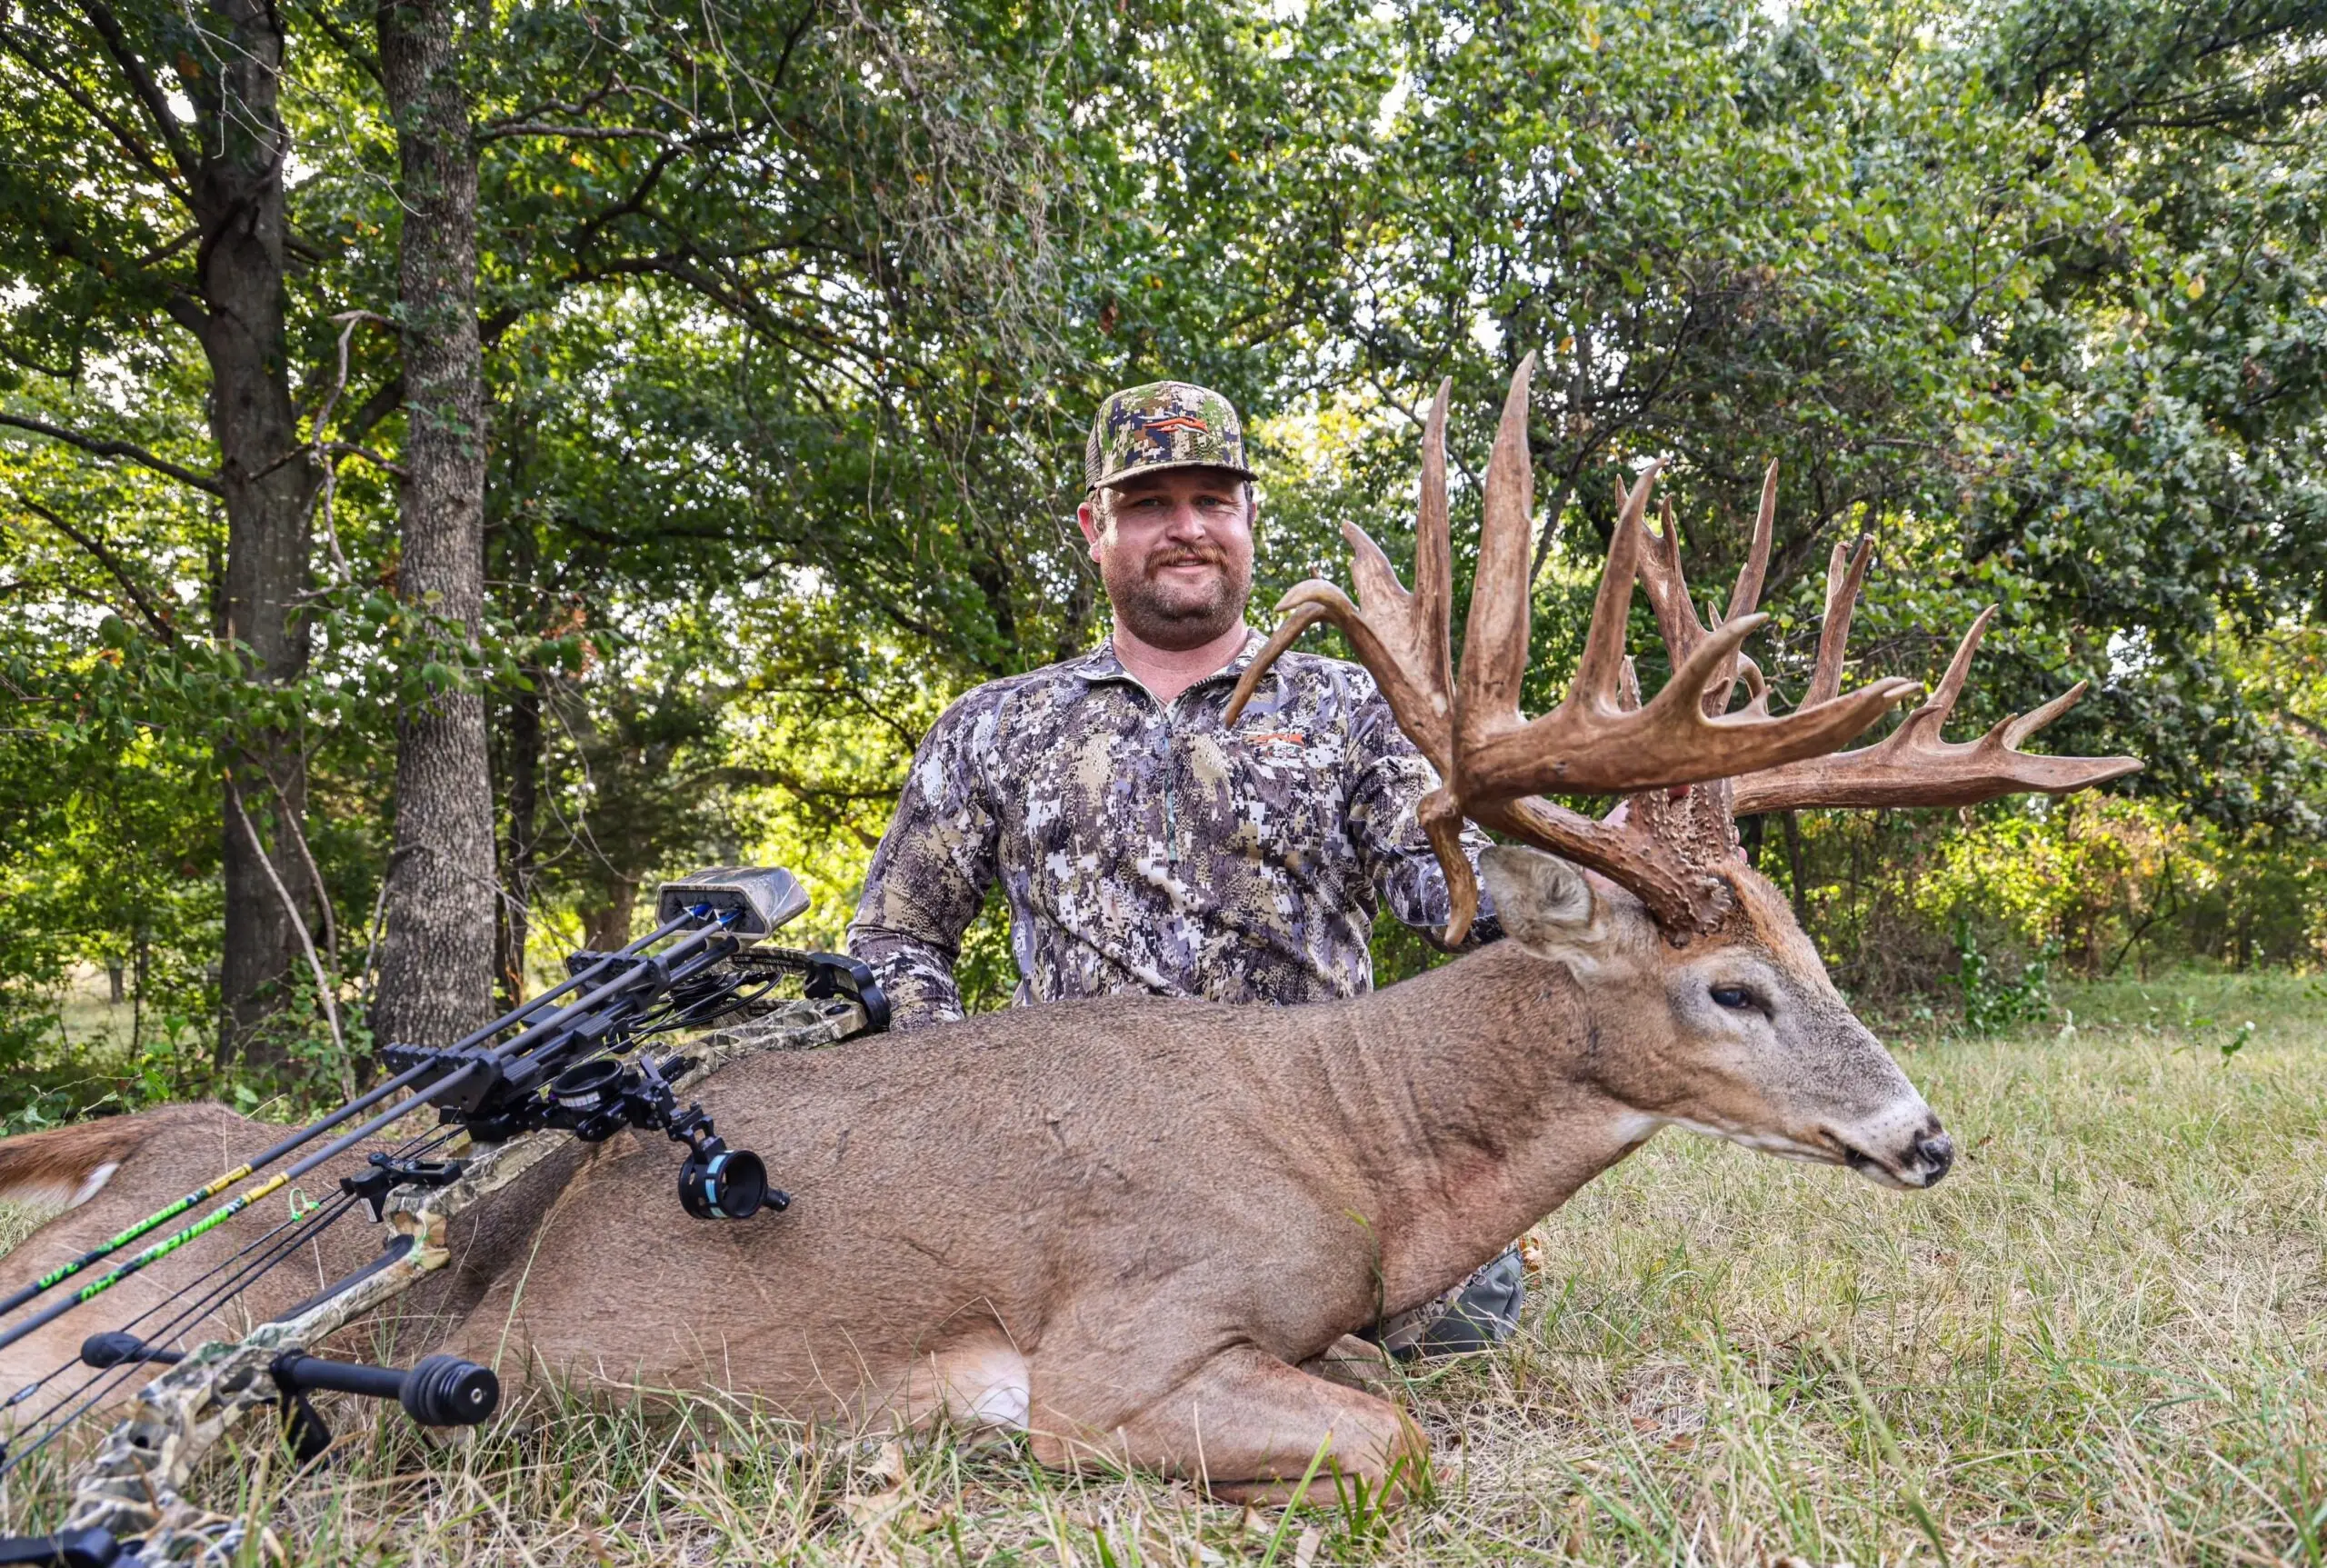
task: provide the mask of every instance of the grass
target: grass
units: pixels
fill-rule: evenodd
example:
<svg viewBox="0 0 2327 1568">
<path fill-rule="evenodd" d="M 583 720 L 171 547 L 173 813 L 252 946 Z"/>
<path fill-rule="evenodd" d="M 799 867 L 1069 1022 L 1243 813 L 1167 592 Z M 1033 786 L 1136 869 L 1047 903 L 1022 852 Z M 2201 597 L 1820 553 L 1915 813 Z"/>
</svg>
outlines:
<svg viewBox="0 0 2327 1568">
<path fill-rule="evenodd" d="M 1312 1513 L 1238 1512 L 1154 1479 L 1048 1475 L 1009 1449 L 978 1455 L 945 1442 L 914 1451 L 795 1430 L 710 1401 L 680 1421 L 562 1407 L 530 1438 L 505 1428 L 432 1454 L 398 1419 L 367 1428 L 346 1411 L 353 1452 L 316 1473 L 286 1477 L 278 1463 L 212 1472 L 210 1503 L 266 1513 L 295 1560 L 429 1563 L 1272 1564 L 1356 1561 L 1443 1563 L 2291 1563 L 2327 1566 L 2327 987 L 2286 977 L 2182 976 L 2166 983 L 2063 988 L 2053 1022 L 1997 1040 L 1895 1037 L 1903 1061 L 1965 1151 L 1944 1187 L 1911 1197 L 1668 1132 L 1530 1237 L 1533 1302 L 1515 1343 L 1413 1379 L 1404 1397 L 1434 1442 L 1442 1482 L 1435 1500 L 1385 1519 L 1359 1498 Z"/>
</svg>

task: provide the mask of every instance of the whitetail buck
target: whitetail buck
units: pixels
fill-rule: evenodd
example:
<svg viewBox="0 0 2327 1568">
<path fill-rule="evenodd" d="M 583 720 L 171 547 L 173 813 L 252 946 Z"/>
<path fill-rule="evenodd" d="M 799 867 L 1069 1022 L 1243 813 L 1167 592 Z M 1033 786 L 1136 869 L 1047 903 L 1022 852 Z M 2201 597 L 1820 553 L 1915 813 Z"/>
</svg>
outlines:
<svg viewBox="0 0 2327 1568">
<path fill-rule="evenodd" d="M 1443 388 L 1427 427 L 1414 593 L 1403 592 L 1373 542 L 1351 528 L 1363 608 L 1319 582 L 1287 596 L 1295 613 L 1245 676 L 1230 720 L 1293 635 L 1320 618 L 1342 627 L 1445 782 L 1423 810 L 1453 889 L 1458 937 L 1477 906 L 1454 827 L 1466 815 L 1528 845 L 1491 850 L 1482 867 L 1508 940 L 1359 1001 L 1284 1009 L 1111 998 L 993 1014 L 940 1029 L 739 1063 L 716 1075 L 723 1129 L 763 1157 L 797 1199 L 789 1213 L 738 1225 L 696 1225 L 674 1214 L 667 1155 L 623 1136 L 493 1206 L 406 1336 L 501 1368 L 657 1389 L 729 1388 L 802 1417 L 1024 1430 L 1043 1461 L 1121 1463 L 1194 1479 L 1231 1500 L 1284 1497 L 1323 1452 L 1343 1472 L 1402 1490 L 1423 1475 L 1423 1440 L 1393 1403 L 1310 1371 L 1370 1323 L 1440 1293 L 1667 1124 L 1916 1189 L 1941 1179 L 1953 1151 L 1930 1108 L 1836 992 L 1782 896 L 1741 859 L 1733 814 L 1799 806 L 1974 803 L 2016 790 L 2069 791 L 2132 770 L 2133 760 L 2028 756 L 2015 745 L 2079 693 L 1961 745 L 1939 738 L 1987 616 L 1972 627 L 1936 694 L 1878 746 L 1834 754 L 1913 687 L 1893 678 L 1840 695 L 1844 636 L 1867 554 L 1836 552 L 1810 699 L 1793 714 L 1772 717 L 1760 673 L 1740 656 L 1771 541 L 1772 488 L 1726 618 L 1707 631 L 1690 604 L 1672 531 L 1646 533 L 1647 477 L 1626 497 L 1573 687 L 1555 712 L 1528 722 L 1515 702 L 1528 651 L 1525 369 L 1513 383 L 1486 480 L 1480 565 L 1459 683 L 1452 673 Z M 0 1144 L 0 1188 L 85 1200 L 6 1259 L 0 1284 L 29 1278 L 264 1140 L 243 1120 L 210 1106 L 122 1118 Z M 1645 706 L 1630 691 L 1622 636 L 1634 576 L 1644 578 L 1677 673 Z M 305 1280 L 271 1274 L 248 1303 L 262 1316 L 360 1262 L 369 1242 L 346 1235 Z M 65 1321 L 0 1361 L 0 1385 L 53 1365 L 90 1325 Z M 1625 796 L 1599 821 L 1534 797 L 1540 790 Z M 118 1288 L 131 1306 L 157 1298 L 143 1274 Z"/>
</svg>

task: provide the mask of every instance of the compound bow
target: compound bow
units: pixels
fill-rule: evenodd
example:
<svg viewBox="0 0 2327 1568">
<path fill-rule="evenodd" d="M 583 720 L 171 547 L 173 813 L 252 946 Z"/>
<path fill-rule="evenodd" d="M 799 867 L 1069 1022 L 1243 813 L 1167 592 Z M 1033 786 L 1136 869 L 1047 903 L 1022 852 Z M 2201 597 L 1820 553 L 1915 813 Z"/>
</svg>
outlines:
<svg viewBox="0 0 2327 1568">
<path fill-rule="evenodd" d="M 574 1139 L 594 1144 L 626 1127 L 661 1131 L 687 1147 L 679 1179 L 681 1206 L 698 1218 L 738 1220 L 789 1206 L 754 1154 L 727 1148 L 698 1104 L 680 1110 L 677 1094 L 730 1061 L 764 1051 L 812 1048 L 887 1027 L 887 1004 L 864 966 L 846 958 L 772 946 L 764 939 L 808 907 L 805 894 L 783 869 L 717 867 L 663 886 L 656 930 L 616 953 L 572 954 L 568 980 L 445 1049 L 387 1046 L 385 1082 L 2 1301 L 3 1315 L 78 1277 L 142 1237 L 378 1106 L 387 1107 L 35 1313 L 0 1329 L 0 1349 L 76 1308 L 424 1106 L 436 1109 L 441 1123 L 341 1181 L 341 1195 L 295 1213 L 138 1319 L 84 1341 L 79 1356 L 12 1395 L 0 1409 L 21 1404 L 85 1368 L 92 1373 L 12 1431 L 0 1476 L 15 1471 L 144 1364 L 165 1365 L 72 1482 L 72 1503 L 56 1534 L 0 1539 L 0 1563 L 97 1568 L 115 1564 L 231 1561 L 244 1546 L 244 1522 L 198 1509 L 183 1492 L 206 1453 L 251 1412 L 275 1411 L 298 1459 L 315 1458 L 332 1439 L 306 1396 L 322 1389 L 395 1400 L 425 1426 L 476 1425 L 494 1413 L 500 1392 L 492 1370 L 441 1354 L 405 1371 L 326 1360 L 305 1352 L 447 1263 L 446 1228 L 458 1214 L 514 1182 Z M 174 1349 L 170 1342 L 361 1203 L 388 1232 L 376 1259 L 241 1339 Z M 694 1041 L 686 1056 L 653 1057 L 649 1037 L 712 1024 L 748 1009 L 752 1021 Z M 804 999 L 769 1004 L 771 988 L 787 974 L 806 980 Z"/>
</svg>

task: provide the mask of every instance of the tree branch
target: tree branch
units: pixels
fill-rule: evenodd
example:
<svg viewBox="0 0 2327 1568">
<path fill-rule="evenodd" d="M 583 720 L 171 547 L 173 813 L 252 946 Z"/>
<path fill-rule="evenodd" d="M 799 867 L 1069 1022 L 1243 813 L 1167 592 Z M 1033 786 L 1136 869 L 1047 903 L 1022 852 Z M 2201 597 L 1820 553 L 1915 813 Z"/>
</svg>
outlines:
<svg viewBox="0 0 2327 1568">
<path fill-rule="evenodd" d="M 2290 710 L 2281 709 L 2276 713 L 2279 718 L 2315 744 L 2327 746 L 2327 725 Z"/>
<path fill-rule="evenodd" d="M 190 195 L 183 180 L 127 125 L 120 123 L 65 75 L 51 67 L 45 60 L 35 58 L 31 53 L 19 45 L 8 51 L 49 85 L 52 90 L 73 103 L 114 138 L 139 168 L 167 188 L 181 203 L 190 204 Z"/>
<path fill-rule="evenodd" d="M 404 399 L 404 384 L 402 373 L 398 372 L 372 394 L 349 419 L 346 430 L 350 439 L 359 439 L 381 421 L 403 406 Z"/>
<path fill-rule="evenodd" d="M 330 894 L 292 804 L 273 772 L 245 751 L 245 762 L 265 776 L 282 811 L 281 820 L 303 862 L 316 895 L 333 974 L 339 973 L 338 940 Z"/>
<path fill-rule="evenodd" d="M 227 798 L 299 939 L 313 973 L 332 1036 L 343 1087 L 350 1099 L 356 1092 L 339 1022 L 335 997 L 307 927 L 245 808 L 239 791 L 230 771 L 225 777 Z"/>
<path fill-rule="evenodd" d="M 125 458 L 213 495 L 224 497 L 223 484 L 216 477 L 202 475 L 160 457 L 134 444 L 114 439 L 90 436 L 37 420 L 0 413 L 0 425 L 17 428 L 52 438 L 99 456 Z"/>
<path fill-rule="evenodd" d="M 304 6 L 305 17 L 350 60 L 376 85 L 381 81 L 381 72 L 375 55 L 337 24 L 328 5 Z"/>
<path fill-rule="evenodd" d="M 178 638 L 168 614 L 129 574 L 125 564 L 109 548 L 100 537 L 82 532 L 53 510 L 16 492 L 11 494 L 18 505 L 45 521 L 96 561 L 128 595 L 140 615 L 163 640 L 175 643 Z"/>
<path fill-rule="evenodd" d="M 189 188 L 197 179 L 200 164 L 198 150 L 186 139 L 183 128 L 170 110 L 164 92 L 131 44 L 124 28 L 104 0 L 81 0 L 81 8 L 125 78 L 177 165 L 181 177 Z"/>
<path fill-rule="evenodd" d="M 517 137 L 543 137 L 587 140 L 644 139 L 667 144 L 678 139 L 669 133 L 650 127 L 634 126 L 574 126 L 530 122 L 519 122 L 480 130 L 475 139 L 482 142 Z"/>
</svg>

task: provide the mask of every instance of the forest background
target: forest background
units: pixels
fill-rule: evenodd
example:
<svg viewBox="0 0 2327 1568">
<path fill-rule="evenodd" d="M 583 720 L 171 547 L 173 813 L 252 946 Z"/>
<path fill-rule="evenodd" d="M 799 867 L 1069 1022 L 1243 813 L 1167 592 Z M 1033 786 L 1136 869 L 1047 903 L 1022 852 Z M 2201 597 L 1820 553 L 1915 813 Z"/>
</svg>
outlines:
<svg viewBox="0 0 2327 1568">
<path fill-rule="evenodd" d="M 1108 389 L 1169 375 L 1215 385 L 1240 403 L 1264 474 L 1258 610 L 1300 577 L 1343 574 L 1346 520 L 1407 557 L 1420 405 L 1452 376 L 1458 551 L 1501 390 L 1522 353 L 1540 353 L 1532 439 L 1542 514 L 1533 701 L 1552 700 L 1573 661 L 1620 479 L 1663 457 L 1696 584 L 1733 570 L 1766 461 L 1783 473 L 1763 669 L 1800 696 L 1832 544 L 1870 533 L 1877 562 L 1857 624 L 1863 668 L 1934 678 L 1979 608 L 1998 602 L 1959 732 L 2092 682 L 2049 745 L 2142 756 L 2147 769 L 2103 794 L 1943 813 L 1813 814 L 1745 824 L 1746 839 L 1860 1003 L 1997 1027 L 2039 1005 L 2047 973 L 2316 964 L 2327 956 L 2327 7 L 2313 0 L 1844 0 L 1791 8 L 1724 0 L 1166 1 L 760 0 L 63 0 L 0 8 L 0 1103 L 12 1125 L 198 1092 L 328 1094 L 363 1075 L 375 1038 L 448 1038 L 560 970 L 567 949 L 625 940 L 659 877 L 716 861 L 787 864 L 816 895 L 802 940 L 835 945 L 915 742 L 968 685 L 1074 654 L 1104 634 L 1104 600 L 1072 525 L 1089 413 Z M 964 950 L 971 994 L 993 1005 L 1014 979 L 994 911 Z M 73 986 L 108 970 L 122 1002 L 100 1032 L 72 1014 Z M 1383 980 L 1426 962 L 1418 941 L 1383 933 Z"/>
</svg>

